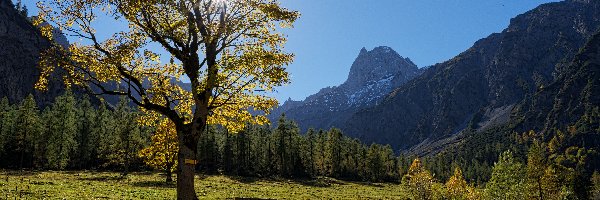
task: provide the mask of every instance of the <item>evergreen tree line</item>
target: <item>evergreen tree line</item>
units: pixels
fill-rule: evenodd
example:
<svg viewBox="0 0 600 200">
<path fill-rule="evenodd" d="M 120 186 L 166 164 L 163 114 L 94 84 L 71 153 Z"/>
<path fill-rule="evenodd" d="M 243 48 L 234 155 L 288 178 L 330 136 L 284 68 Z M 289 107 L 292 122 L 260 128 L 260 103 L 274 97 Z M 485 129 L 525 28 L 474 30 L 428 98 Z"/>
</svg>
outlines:
<svg viewBox="0 0 600 200">
<path fill-rule="evenodd" d="M 75 170 L 84 169 L 121 171 L 125 174 L 132 170 L 143 170 L 150 169 L 148 165 L 157 168 L 164 168 L 151 164 L 142 150 L 150 147 L 156 129 L 139 125 L 137 120 L 141 113 L 128 106 L 128 102 L 124 99 L 115 107 L 107 108 L 103 103 L 95 107 L 88 97 L 76 98 L 71 91 L 57 97 L 53 104 L 42 109 L 38 108 L 32 94 L 17 104 L 10 104 L 7 98 L 0 99 L 0 168 L 17 169 L 32 169 Z M 272 129 L 268 126 L 247 125 L 245 130 L 238 133 L 231 133 L 219 126 L 210 126 L 202 137 L 198 144 L 198 169 L 208 173 L 220 173 L 239 176 L 308 178 L 324 176 L 350 180 L 381 181 L 398 182 L 410 163 L 409 159 L 395 156 L 391 146 L 374 144 L 366 145 L 355 139 L 344 136 L 339 129 L 334 129 L 316 131 L 312 129 L 302 135 L 296 123 L 282 117 L 279 121 L 278 126 Z M 174 159 L 167 168 L 174 169 Z M 168 150 L 176 152 L 176 147 Z M 169 158 L 175 159 L 176 155 Z"/>
<path fill-rule="evenodd" d="M 310 129 L 305 133 L 301 133 L 296 123 L 281 116 L 276 127 L 264 125 L 247 125 L 243 131 L 232 133 L 219 126 L 210 126 L 198 143 L 198 169 L 206 173 L 262 177 L 313 178 L 324 176 L 347 180 L 382 182 L 401 182 L 417 199 L 598 199 L 600 194 L 600 176 L 597 171 L 597 145 L 575 145 L 586 136 L 582 130 L 597 130 L 598 126 L 581 125 L 573 126 L 565 133 L 558 131 L 550 138 L 546 138 L 532 131 L 512 136 L 512 146 L 494 146 L 494 151 L 505 149 L 503 153 L 494 158 L 465 162 L 467 156 L 441 154 L 421 159 L 402 155 L 396 156 L 390 145 L 364 144 L 358 140 L 343 135 L 339 129 L 317 130 Z M 76 98 L 70 91 L 56 99 L 55 103 L 43 109 L 39 109 L 31 95 L 18 104 L 10 104 L 6 98 L 0 99 L 0 168 L 57 169 L 76 169 L 118 170 L 126 174 L 131 170 L 148 170 L 147 164 L 155 167 L 161 163 L 169 163 L 166 168 L 173 168 L 175 160 L 170 162 L 159 160 L 152 164 L 143 158 L 143 149 L 149 148 L 153 142 L 151 138 L 162 131 L 138 125 L 139 112 L 129 107 L 127 101 L 123 100 L 112 109 L 103 105 L 93 106 L 88 97 Z M 162 139 L 170 146 L 177 140 Z M 176 152 L 176 148 L 164 148 L 168 151 Z M 163 131 L 168 134 L 175 134 L 170 131 Z M 177 158 L 169 154 L 171 159 Z"/>
<path fill-rule="evenodd" d="M 132 168 L 143 168 L 143 161 L 137 156 L 137 152 L 149 143 L 150 129 L 137 125 L 136 120 L 139 113 L 129 107 L 127 101 L 123 100 L 114 108 L 109 109 L 102 104 L 96 107 L 91 104 L 89 97 L 76 98 L 71 91 L 56 98 L 54 103 L 43 109 L 38 108 L 32 94 L 19 103 L 11 105 L 6 97 L 0 100 L 0 167 L 4 168 L 21 169 L 25 168 L 34 169 L 53 169 L 57 170 L 70 169 L 95 169 L 120 170 L 126 173 Z"/>
<path fill-rule="evenodd" d="M 267 126 L 247 125 L 244 131 L 234 134 L 228 133 L 227 130 L 213 126 L 208 129 L 206 134 L 202 136 L 198 145 L 199 152 L 198 156 L 199 170 L 209 173 L 222 173 L 230 175 L 267 177 L 312 178 L 324 176 L 348 180 L 398 182 L 407 169 L 411 161 L 402 156 L 396 157 L 391 146 L 378 144 L 366 145 L 357 140 L 343 135 L 339 129 L 321 130 L 317 131 L 310 129 L 302 135 L 296 123 L 282 116 L 279 120 L 277 126 L 272 129 Z"/>
</svg>

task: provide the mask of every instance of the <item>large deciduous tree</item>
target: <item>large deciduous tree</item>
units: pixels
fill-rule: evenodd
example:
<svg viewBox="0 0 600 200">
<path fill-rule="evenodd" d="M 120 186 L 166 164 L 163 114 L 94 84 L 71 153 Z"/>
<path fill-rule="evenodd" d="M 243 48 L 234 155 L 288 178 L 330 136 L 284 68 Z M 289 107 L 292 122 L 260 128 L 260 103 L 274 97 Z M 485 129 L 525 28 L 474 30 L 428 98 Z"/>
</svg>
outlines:
<svg viewBox="0 0 600 200">
<path fill-rule="evenodd" d="M 249 108 L 266 111 L 276 105 L 276 100 L 265 94 L 290 80 L 284 66 L 293 61 L 293 55 L 283 51 L 286 39 L 280 28 L 290 27 L 300 14 L 284 8 L 275 0 L 55 0 L 38 4 L 40 16 L 36 22 L 39 26 L 45 20 L 58 27 L 67 34 L 79 39 L 66 50 L 58 44 L 43 53 L 40 62 L 42 74 L 36 88 L 45 89 L 49 75 L 58 67 L 64 71 L 66 84 L 89 86 L 94 93 L 127 96 L 134 103 L 147 112 L 168 117 L 174 124 L 179 142 L 177 188 L 178 199 L 196 199 L 194 188 L 194 171 L 197 143 L 207 124 L 220 124 L 234 131 L 242 129 L 246 122 L 264 123 L 268 120 L 263 116 L 250 115 Z M 94 25 L 97 18 L 105 20 L 116 19 L 116 24 L 125 23 L 129 26 L 109 36 L 98 35 Z M 161 63 L 162 55 L 150 47 L 160 45 L 171 57 L 171 62 Z M 191 92 L 176 84 L 176 80 L 183 76 L 191 81 Z M 51 38 L 52 27 L 42 26 L 41 31 L 47 38 Z M 106 87 L 111 83 L 119 87 Z"/>
</svg>

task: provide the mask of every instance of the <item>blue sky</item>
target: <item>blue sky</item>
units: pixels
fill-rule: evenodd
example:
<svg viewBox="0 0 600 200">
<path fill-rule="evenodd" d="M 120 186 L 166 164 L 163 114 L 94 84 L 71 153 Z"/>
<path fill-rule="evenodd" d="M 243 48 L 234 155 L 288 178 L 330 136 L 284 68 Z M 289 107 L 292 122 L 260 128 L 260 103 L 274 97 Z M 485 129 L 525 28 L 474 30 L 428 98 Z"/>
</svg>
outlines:
<svg viewBox="0 0 600 200">
<path fill-rule="evenodd" d="M 390 46 L 404 57 L 408 57 L 420 67 L 424 67 L 450 59 L 471 46 L 474 42 L 495 32 L 499 32 L 508 26 L 511 18 L 534 8 L 541 4 L 557 0 L 280 0 L 286 8 L 300 11 L 302 15 L 295 25 L 295 29 L 285 30 L 289 41 L 285 49 L 296 54 L 296 60 L 288 69 L 292 76 L 292 83 L 279 89 L 273 95 L 283 102 L 289 97 L 295 100 L 301 100 L 325 87 L 338 85 L 344 82 L 347 77 L 350 67 L 362 47 L 366 47 L 368 51 L 377 46 Z M 36 0 L 22 0 L 31 9 L 30 14 L 36 14 L 35 4 Z M 111 24 L 98 23 L 98 29 L 110 28 Z"/>
</svg>

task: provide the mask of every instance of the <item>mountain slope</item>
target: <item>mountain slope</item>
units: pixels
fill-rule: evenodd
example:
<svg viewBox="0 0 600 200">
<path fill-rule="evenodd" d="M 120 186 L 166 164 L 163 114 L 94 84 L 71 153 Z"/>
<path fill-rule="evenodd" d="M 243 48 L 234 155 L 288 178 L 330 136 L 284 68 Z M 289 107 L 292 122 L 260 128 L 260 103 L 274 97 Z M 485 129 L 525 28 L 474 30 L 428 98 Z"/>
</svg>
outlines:
<svg viewBox="0 0 600 200">
<path fill-rule="evenodd" d="M 377 104 L 382 98 L 394 88 L 403 84 L 420 74 L 420 71 L 414 63 L 409 59 L 401 56 L 389 47 L 377 47 L 370 51 L 362 49 L 352 65 L 347 80 L 339 86 L 323 88 L 317 93 L 308 97 L 303 101 L 296 101 L 288 100 L 284 104 L 273 111 L 269 118 L 274 122 L 284 112 L 288 118 L 296 121 L 302 130 L 310 128 L 317 128 L 327 129 L 333 126 L 337 126 L 347 119 L 350 115 L 360 109 Z"/>
<path fill-rule="evenodd" d="M 598 137 L 597 126 L 600 120 L 600 31 L 582 48 L 580 53 L 570 62 L 563 63 L 563 69 L 558 76 L 557 81 L 535 94 L 531 99 L 525 99 L 517 115 L 523 117 L 516 120 L 519 129 L 530 129 L 537 130 L 548 135 L 555 129 L 562 130 L 566 130 L 568 126 L 572 126 L 578 123 L 588 123 L 595 124 L 596 127 L 592 127 L 588 132 L 594 132 Z M 596 140 L 596 145 L 600 145 L 600 140 Z"/>
<path fill-rule="evenodd" d="M 43 106 L 53 101 L 55 97 L 64 92 L 62 81 L 58 80 L 57 76 L 53 76 L 49 84 L 48 91 L 41 92 L 34 89 L 34 85 L 38 79 L 40 72 L 38 68 L 36 67 L 39 59 L 40 52 L 50 47 L 50 43 L 42 37 L 38 30 L 23 16 L 19 14 L 10 0 L 0 0 L 0 45 L 0 75 L 0 97 L 7 97 L 11 103 L 19 102 L 29 94 L 33 94 L 39 105 Z"/>
<path fill-rule="evenodd" d="M 369 142 L 390 143 L 397 149 L 407 149 L 418 144 L 422 146 L 447 138 L 454 137 L 467 127 L 482 131 L 508 122 L 515 106 L 524 99 L 555 80 L 556 64 L 563 60 L 570 60 L 590 37 L 600 27 L 600 1 L 592 1 L 570 0 L 556 3 L 545 4 L 512 19 L 509 27 L 500 33 L 493 34 L 477 42 L 471 48 L 450 60 L 430 67 L 423 75 L 394 90 L 381 104 L 354 114 L 342 127 L 349 134 Z"/>
</svg>

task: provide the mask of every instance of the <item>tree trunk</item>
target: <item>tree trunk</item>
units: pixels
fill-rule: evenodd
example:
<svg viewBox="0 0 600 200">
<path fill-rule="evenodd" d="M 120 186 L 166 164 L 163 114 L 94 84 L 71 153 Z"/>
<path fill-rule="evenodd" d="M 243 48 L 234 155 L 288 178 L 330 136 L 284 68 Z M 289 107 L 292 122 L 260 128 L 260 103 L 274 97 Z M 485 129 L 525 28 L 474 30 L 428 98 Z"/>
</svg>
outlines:
<svg viewBox="0 0 600 200">
<path fill-rule="evenodd" d="M 166 183 L 172 183 L 173 179 L 172 178 L 172 171 L 171 171 L 173 164 L 169 163 L 168 163 L 165 171 L 166 179 Z"/>
<path fill-rule="evenodd" d="M 172 173 L 170 170 L 167 170 L 166 175 L 166 183 L 171 183 L 173 182 Z"/>
<path fill-rule="evenodd" d="M 194 138 L 187 135 L 193 134 L 191 130 L 183 128 L 179 128 L 178 131 L 178 136 L 180 139 L 179 146 L 177 174 L 177 200 L 196 200 L 198 199 L 195 192 L 194 184 L 196 155 L 197 143 Z"/>
</svg>

